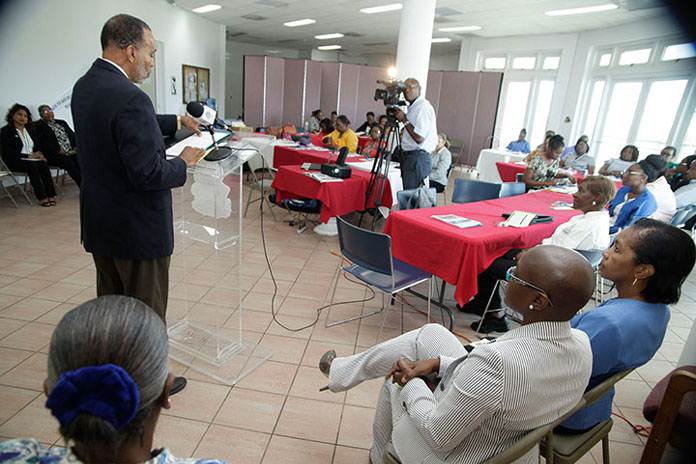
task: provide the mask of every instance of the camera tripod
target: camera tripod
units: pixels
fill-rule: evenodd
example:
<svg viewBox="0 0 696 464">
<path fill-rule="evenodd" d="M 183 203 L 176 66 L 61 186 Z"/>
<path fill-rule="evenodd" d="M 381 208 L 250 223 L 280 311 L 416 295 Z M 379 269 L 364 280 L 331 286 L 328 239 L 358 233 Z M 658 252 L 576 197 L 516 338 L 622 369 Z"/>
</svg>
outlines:
<svg viewBox="0 0 696 464">
<path fill-rule="evenodd" d="M 370 178 L 365 195 L 365 200 L 364 211 L 369 211 L 373 215 L 371 230 L 374 230 L 378 219 L 378 209 L 381 205 L 381 201 L 384 190 L 387 186 L 388 176 L 390 164 L 393 152 L 400 150 L 401 145 L 399 133 L 399 127 L 397 122 L 393 115 L 388 115 L 387 121 L 380 137 L 378 147 L 370 174 Z M 374 208 L 368 208 L 369 203 L 374 193 Z M 393 151 L 389 149 L 393 146 Z M 362 221 L 362 212 L 360 222 Z"/>
</svg>

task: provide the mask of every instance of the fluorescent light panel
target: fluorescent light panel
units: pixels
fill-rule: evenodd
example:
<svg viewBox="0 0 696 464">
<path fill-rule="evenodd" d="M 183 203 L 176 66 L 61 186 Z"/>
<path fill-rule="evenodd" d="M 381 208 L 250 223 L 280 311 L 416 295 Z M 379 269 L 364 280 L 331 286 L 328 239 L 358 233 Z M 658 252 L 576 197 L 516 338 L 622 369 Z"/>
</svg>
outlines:
<svg viewBox="0 0 696 464">
<path fill-rule="evenodd" d="M 403 7 L 402 3 L 393 3 L 395 4 L 390 4 L 374 7 L 360 9 L 361 12 L 367 14 L 372 14 L 385 12 L 399 10 Z"/>
<path fill-rule="evenodd" d="M 327 34 L 316 35 L 314 39 L 322 40 L 326 40 L 331 39 L 340 38 L 344 37 L 344 35 L 340 33 L 331 33 Z"/>
<path fill-rule="evenodd" d="M 217 4 L 209 4 L 193 9 L 192 11 L 196 13 L 205 13 L 217 10 L 222 8 L 222 6 Z"/>
<path fill-rule="evenodd" d="M 298 20 L 284 23 L 285 27 L 295 27 L 307 25 L 316 23 L 316 20 L 312 19 L 300 19 L 302 20 Z"/>
<path fill-rule="evenodd" d="M 605 4 L 593 6 L 568 9 L 554 10 L 546 11 L 545 14 L 549 16 L 560 16 L 591 13 L 606 11 L 617 9 L 619 7 L 615 4 Z"/>
<path fill-rule="evenodd" d="M 343 48 L 339 45 L 327 45 L 325 46 L 319 46 L 318 49 L 326 51 L 327 50 L 335 50 Z"/>
<path fill-rule="evenodd" d="M 437 30 L 444 32 L 453 32 L 470 31 L 481 30 L 482 28 L 483 27 L 479 26 L 473 25 L 475 26 L 470 26 L 448 27 L 440 28 Z"/>
<path fill-rule="evenodd" d="M 442 37 L 444 38 L 432 38 L 431 42 L 434 43 L 440 43 L 451 42 L 451 40 L 450 38 L 446 38 Z"/>
</svg>

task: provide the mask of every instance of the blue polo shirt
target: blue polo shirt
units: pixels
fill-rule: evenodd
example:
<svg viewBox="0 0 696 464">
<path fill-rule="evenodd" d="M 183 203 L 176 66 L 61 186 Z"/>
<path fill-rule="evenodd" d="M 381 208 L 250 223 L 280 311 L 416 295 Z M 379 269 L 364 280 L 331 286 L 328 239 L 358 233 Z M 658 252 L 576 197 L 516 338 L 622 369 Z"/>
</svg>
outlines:
<svg viewBox="0 0 696 464">
<path fill-rule="evenodd" d="M 506 148 L 511 151 L 519 152 L 527 154 L 530 153 L 530 146 L 527 140 L 524 140 L 520 141 L 514 141 L 510 142 Z"/>
<path fill-rule="evenodd" d="M 596 386 L 612 374 L 622 370 L 639 367 L 651 359 L 662 344 L 670 316 L 669 308 L 665 304 L 640 302 L 632 299 L 620 299 L 616 298 L 607 301 L 595 308 L 576 315 L 570 322 L 572 327 L 583 331 L 589 336 L 593 357 L 593 367 L 588 389 Z M 570 429 L 585 430 L 607 419 L 611 416 L 614 391 L 613 387 L 607 394 L 595 403 L 582 409 L 565 421 L 562 426 Z"/>
</svg>

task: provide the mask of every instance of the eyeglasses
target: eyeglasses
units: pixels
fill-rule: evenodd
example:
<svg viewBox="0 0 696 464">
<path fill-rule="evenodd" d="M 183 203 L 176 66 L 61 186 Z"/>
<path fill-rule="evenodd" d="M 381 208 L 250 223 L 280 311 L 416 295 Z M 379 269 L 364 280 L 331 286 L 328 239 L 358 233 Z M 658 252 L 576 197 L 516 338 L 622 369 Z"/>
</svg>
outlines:
<svg viewBox="0 0 696 464">
<path fill-rule="evenodd" d="M 42 114 L 52 113 L 54 111 L 51 109 L 47 109 L 49 110 L 42 110 L 41 113 Z"/>
<path fill-rule="evenodd" d="M 550 297 L 546 291 L 538 287 L 523 280 L 516 276 L 516 270 L 517 266 L 512 266 L 507 270 L 505 278 L 506 282 L 512 282 L 525 287 L 530 288 L 539 292 L 545 295 L 549 302 L 549 306 L 553 306 Z"/>
<path fill-rule="evenodd" d="M 625 173 L 628 175 L 642 175 L 645 173 L 641 171 L 626 171 Z"/>
</svg>

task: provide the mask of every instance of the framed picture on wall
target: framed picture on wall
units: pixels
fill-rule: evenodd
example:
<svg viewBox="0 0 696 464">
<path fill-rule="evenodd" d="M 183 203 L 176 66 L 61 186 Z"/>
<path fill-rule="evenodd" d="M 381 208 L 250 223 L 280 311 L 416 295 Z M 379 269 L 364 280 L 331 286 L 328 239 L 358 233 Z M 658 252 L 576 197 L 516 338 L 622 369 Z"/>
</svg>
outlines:
<svg viewBox="0 0 696 464">
<path fill-rule="evenodd" d="M 210 96 L 210 73 L 209 69 L 205 68 L 197 68 L 198 72 L 198 101 L 205 102 Z"/>
<path fill-rule="evenodd" d="M 184 104 L 194 101 L 198 101 L 198 71 L 196 67 L 186 65 L 182 65 L 182 83 L 183 87 L 182 98 Z"/>
</svg>

